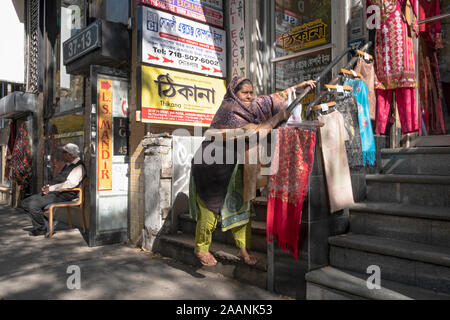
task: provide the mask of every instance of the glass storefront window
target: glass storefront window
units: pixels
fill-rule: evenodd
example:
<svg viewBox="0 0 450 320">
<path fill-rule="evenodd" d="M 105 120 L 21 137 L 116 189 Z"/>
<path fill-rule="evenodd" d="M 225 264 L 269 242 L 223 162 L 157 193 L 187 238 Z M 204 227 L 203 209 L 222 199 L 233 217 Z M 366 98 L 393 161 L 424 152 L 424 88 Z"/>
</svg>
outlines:
<svg viewBox="0 0 450 320">
<path fill-rule="evenodd" d="M 331 0 L 325 0 L 319 1 L 315 0 L 276 0 L 275 14 L 276 36 L 276 58 L 303 51 L 304 50 L 331 43 Z"/>
<path fill-rule="evenodd" d="M 275 38 L 276 42 L 274 70 L 275 76 L 275 89 L 278 91 L 307 80 L 316 79 L 319 74 L 332 62 L 332 48 L 323 49 L 323 46 L 331 44 L 332 40 L 331 23 L 332 19 L 331 0 L 316 1 L 308 0 L 303 1 L 293 0 L 277 0 L 275 6 Z M 316 92 L 312 91 L 301 101 L 304 109 L 314 100 Z M 331 72 L 326 79 L 322 79 L 321 86 L 331 79 Z"/>
<path fill-rule="evenodd" d="M 85 0 L 61 0 L 57 10 L 57 27 L 60 31 L 57 37 L 55 45 L 54 67 L 53 106 L 56 108 L 55 113 L 65 112 L 82 107 L 84 101 L 83 96 L 83 77 L 71 75 L 67 74 L 66 69 L 63 63 L 62 50 L 63 43 L 78 32 L 85 27 Z"/>
<path fill-rule="evenodd" d="M 56 176 L 65 164 L 64 159 L 59 149 L 62 146 L 68 143 L 73 143 L 79 146 L 80 150 L 83 150 L 84 144 L 84 117 L 83 113 L 76 113 L 50 119 L 48 126 L 49 130 L 45 147 L 46 147 L 46 172 L 45 176 L 48 180 Z M 81 156 L 83 159 L 83 152 Z"/>
</svg>

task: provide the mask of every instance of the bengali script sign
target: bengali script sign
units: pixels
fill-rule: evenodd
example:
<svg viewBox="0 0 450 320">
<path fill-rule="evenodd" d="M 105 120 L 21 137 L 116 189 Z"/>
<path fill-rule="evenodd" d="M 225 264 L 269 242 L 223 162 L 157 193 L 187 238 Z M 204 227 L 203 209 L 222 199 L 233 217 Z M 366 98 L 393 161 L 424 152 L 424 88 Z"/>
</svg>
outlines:
<svg viewBox="0 0 450 320">
<path fill-rule="evenodd" d="M 203 4 L 198 1 L 174 0 L 141 0 L 140 3 L 143 4 L 147 4 L 157 8 L 169 11 L 173 13 L 177 14 L 209 24 L 217 26 L 222 28 L 224 25 L 224 19 L 222 5 L 222 0 L 216 2 L 220 2 L 220 6 L 215 6 L 208 4 L 210 3 Z"/>
<path fill-rule="evenodd" d="M 113 84 L 111 80 L 99 79 L 98 82 L 98 122 L 97 126 L 98 140 L 97 167 L 98 170 L 97 175 L 98 179 L 97 184 L 98 191 L 112 191 L 112 167 L 113 145 L 112 141 L 113 137 L 113 89 Z"/>
<path fill-rule="evenodd" d="M 226 82 L 223 80 L 179 72 L 155 67 L 142 66 L 142 98 L 141 121 L 145 122 L 176 125 L 201 126 L 209 126 L 226 93 Z"/>
<path fill-rule="evenodd" d="M 321 19 L 317 19 L 317 20 L 295 27 L 283 34 L 279 38 L 279 42 L 283 49 L 287 51 L 293 51 L 295 52 L 303 49 L 312 47 L 326 43 L 326 31 L 328 26 Z"/>
<path fill-rule="evenodd" d="M 152 64 L 188 71 L 196 72 L 207 75 L 211 75 L 219 77 L 226 77 L 226 34 L 224 30 L 216 28 L 151 8 L 146 7 L 142 7 L 142 62 Z"/>
</svg>

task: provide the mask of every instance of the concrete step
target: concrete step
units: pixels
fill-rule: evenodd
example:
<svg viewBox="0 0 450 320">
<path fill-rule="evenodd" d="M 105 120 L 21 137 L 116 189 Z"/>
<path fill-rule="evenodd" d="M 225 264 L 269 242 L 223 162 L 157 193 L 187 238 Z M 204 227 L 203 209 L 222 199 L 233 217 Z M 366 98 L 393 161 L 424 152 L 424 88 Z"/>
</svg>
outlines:
<svg viewBox="0 0 450 320">
<path fill-rule="evenodd" d="M 437 246 L 450 247 L 450 208 L 446 207 L 428 207 L 390 203 L 365 202 L 356 204 L 350 208 L 350 232 L 354 234 L 361 234 L 415 242 Z"/>
<path fill-rule="evenodd" d="M 437 293 L 432 291 L 387 280 L 383 280 L 380 284 L 381 289 L 369 289 L 367 283 L 370 274 L 366 274 L 358 273 L 346 270 L 341 270 L 329 266 L 316 270 L 312 271 L 306 274 L 305 278 L 307 282 L 307 299 L 310 300 L 450 300 L 450 295 Z"/>
<path fill-rule="evenodd" d="M 237 256 L 238 250 L 236 247 L 213 242 L 210 248 L 210 252 L 214 255 L 219 264 L 213 267 L 205 267 L 201 265 L 194 253 L 195 242 L 193 236 L 188 234 L 179 234 L 175 235 L 162 235 L 157 238 L 155 242 L 155 247 L 154 251 L 166 256 L 201 269 L 204 271 L 220 274 L 226 277 L 237 280 L 244 283 L 267 289 L 267 255 L 256 252 L 251 253 L 258 259 L 258 263 L 254 266 L 248 266 Z"/>
<path fill-rule="evenodd" d="M 349 233 L 344 235 L 329 238 L 330 250 L 330 265 L 337 268 L 361 273 L 365 273 L 368 267 L 374 265 L 380 267 L 382 280 L 389 280 L 443 293 L 450 294 L 450 248 L 440 247 L 411 242 Z"/>
<path fill-rule="evenodd" d="M 268 252 L 267 251 L 266 232 L 266 222 L 252 220 L 252 231 L 251 246 L 252 250 L 264 253 Z M 196 228 L 196 222 L 187 214 L 179 215 L 179 228 L 183 233 L 188 234 L 195 236 Z M 215 232 L 213 234 L 213 242 L 218 242 L 230 245 L 234 245 L 235 243 L 231 230 L 226 232 L 222 232 L 221 229 L 220 222 L 219 222 Z"/>
<path fill-rule="evenodd" d="M 382 173 L 387 174 L 396 174 L 405 175 L 409 174 L 420 175 L 443 175 L 450 176 L 450 147 L 422 147 L 420 148 L 396 149 L 381 149 L 382 169 Z"/>
<path fill-rule="evenodd" d="M 409 175 L 380 175 L 366 175 L 367 193 L 367 200 L 374 202 L 392 202 L 416 205 L 429 206 L 450 207 L 450 176 Z"/>
</svg>

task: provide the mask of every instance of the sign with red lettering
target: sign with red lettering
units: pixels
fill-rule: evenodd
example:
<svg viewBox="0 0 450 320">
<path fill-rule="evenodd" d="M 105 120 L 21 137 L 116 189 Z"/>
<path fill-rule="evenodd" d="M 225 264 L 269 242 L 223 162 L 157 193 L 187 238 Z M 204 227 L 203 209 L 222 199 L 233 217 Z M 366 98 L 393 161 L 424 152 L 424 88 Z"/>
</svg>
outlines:
<svg viewBox="0 0 450 320">
<path fill-rule="evenodd" d="M 113 140 L 113 86 L 111 80 L 99 79 L 98 82 L 98 108 L 97 117 L 98 121 L 97 126 L 98 137 L 97 168 L 97 191 L 112 191 L 112 174 Z"/>
<path fill-rule="evenodd" d="M 201 0 L 203 1 L 197 0 L 140 0 L 138 4 L 147 4 L 157 8 L 169 11 L 173 13 L 197 20 L 201 22 L 217 26 L 222 28 L 224 26 L 223 5 L 222 0 Z"/>
<path fill-rule="evenodd" d="M 247 73 L 246 70 L 246 55 L 245 26 L 245 15 L 244 0 L 231 0 L 229 8 L 230 24 L 230 29 L 229 33 L 231 46 L 230 62 L 231 70 L 231 76 L 241 76 L 245 77 Z"/>
<path fill-rule="evenodd" d="M 219 77 L 226 77 L 227 73 L 226 58 L 226 31 L 217 28 L 148 7 L 142 7 L 142 49 L 141 58 L 143 63 L 178 69 L 183 71 L 192 72 Z"/>
</svg>

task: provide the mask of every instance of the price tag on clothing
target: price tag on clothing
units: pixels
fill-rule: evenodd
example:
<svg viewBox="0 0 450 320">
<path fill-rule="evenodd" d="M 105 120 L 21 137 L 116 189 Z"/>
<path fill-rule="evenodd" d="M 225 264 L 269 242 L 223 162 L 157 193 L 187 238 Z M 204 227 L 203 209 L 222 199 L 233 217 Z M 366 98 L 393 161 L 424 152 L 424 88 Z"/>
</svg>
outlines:
<svg viewBox="0 0 450 320">
<path fill-rule="evenodd" d="M 337 85 L 336 88 L 338 93 L 344 93 L 344 87 L 342 86 Z"/>
<path fill-rule="evenodd" d="M 328 104 L 322 104 L 320 105 L 323 112 L 325 112 L 329 110 Z"/>
</svg>

